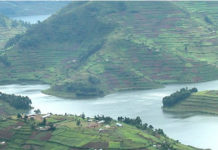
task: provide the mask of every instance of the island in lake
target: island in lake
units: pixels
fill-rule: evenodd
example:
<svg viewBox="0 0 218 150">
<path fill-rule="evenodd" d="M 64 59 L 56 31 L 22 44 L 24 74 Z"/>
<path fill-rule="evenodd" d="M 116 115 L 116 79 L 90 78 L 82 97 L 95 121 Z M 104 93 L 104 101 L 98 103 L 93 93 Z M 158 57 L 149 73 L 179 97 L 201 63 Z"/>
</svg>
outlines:
<svg viewBox="0 0 218 150">
<path fill-rule="evenodd" d="M 163 108 L 164 112 L 166 112 L 174 114 L 182 114 L 197 115 L 201 114 L 214 115 L 218 115 L 218 92 L 217 90 L 203 91 L 197 92 L 197 91 L 196 87 L 195 90 L 192 92 L 191 93 L 192 89 L 190 90 L 184 88 L 174 93 L 169 96 L 163 98 Z"/>
</svg>

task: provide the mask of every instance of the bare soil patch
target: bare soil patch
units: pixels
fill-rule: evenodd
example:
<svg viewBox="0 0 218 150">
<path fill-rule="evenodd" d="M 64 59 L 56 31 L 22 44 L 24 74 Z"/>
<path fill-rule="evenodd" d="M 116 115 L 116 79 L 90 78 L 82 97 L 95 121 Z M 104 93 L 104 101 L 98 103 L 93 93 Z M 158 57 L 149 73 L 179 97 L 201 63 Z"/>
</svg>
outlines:
<svg viewBox="0 0 218 150">
<path fill-rule="evenodd" d="M 108 142 L 91 142 L 83 146 L 85 148 L 108 148 L 109 145 Z"/>
<path fill-rule="evenodd" d="M 12 130 L 14 126 L 10 126 L 1 130 L 0 131 L 0 138 L 9 139 L 13 136 L 14 132 L 13 134 Z"/>
</svg>

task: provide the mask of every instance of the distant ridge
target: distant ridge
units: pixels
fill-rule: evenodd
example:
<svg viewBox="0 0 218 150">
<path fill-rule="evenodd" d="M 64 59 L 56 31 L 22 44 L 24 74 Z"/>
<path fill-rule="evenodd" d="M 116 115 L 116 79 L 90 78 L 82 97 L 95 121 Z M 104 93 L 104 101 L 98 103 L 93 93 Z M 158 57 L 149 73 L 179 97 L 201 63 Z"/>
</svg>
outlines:
<svg viewBox="0 0 218 150">
<path fill-rule="evenodd" d="M 17 21 L 12 20 L 5 16 L 1 14 L 0 15 L 0 50 L 2 50 L 9 39 L 13 37 L 18 34 L 24 33 L 29 26 L 30 25 L 23 23 L 25 22 Z"/>
</svg>

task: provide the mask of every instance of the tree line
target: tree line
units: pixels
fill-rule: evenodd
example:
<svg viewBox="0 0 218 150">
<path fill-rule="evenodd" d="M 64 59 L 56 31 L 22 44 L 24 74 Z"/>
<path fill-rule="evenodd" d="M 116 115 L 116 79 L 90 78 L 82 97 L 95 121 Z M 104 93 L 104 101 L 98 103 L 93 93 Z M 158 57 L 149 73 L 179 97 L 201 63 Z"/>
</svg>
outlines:
<svg viewBox="0 0 218 150">
<path fill-rule="evenodd" d="M 123 116 L 119 117 L 116 119 L 120 122 L 121 122 L 137 127 L 138 129 L 145 130 L 149 132 L 154 135 L 158 134 L 161 135 L 166 136 L 162 129 L 153 129 L 155 128 L 151 125 L 149 125 L 146 123 L 143 124 L 141 118 L 139 116 L 133 119 L 128 117 L 121 117 Z M 114 120 L 110 117 L 102 115 L 100 115 L 102 116 L 98 115 L 93 118 L 98 121 L 104 120 L 106 124 L 110 123 L 112 123 L 110 122 Z"/>
<path fill-rule="evenodd" d="M 155 128 L 151 125 L 149 125 L 146 123 L 143 124 L 141 118 L 138 116 L 134 119 L 126 117 L 122 118 L 124 117 L 118 117 L 118 118 L 117 120 L 124 123 L 135 126 L 136 127 L 139 129 L 144 130 L 150 131 L 151 133 L 155 135 L 156 134 L 157 134 L 161 135 L 166 136 L 163 130 L 161 129 L 153 129 Z"/>
<path fill-rule="evenodd" d="M 0 99 L 6 102 L 13 107 L 17 109 L 30 109 L 31 107 L 32 102 L 29 97 L 25 96 L 17 96 L 13 94 L 5 94 L 0 92 Z"/>
<path fill-rule="evenodd" d="M 171 107 L 178 103 L 179 102 L 180 102 L 186 99 L 187 98 L 193 93 L 198 91 L 197 88 L 188 89 L 187 87 L 185 88 L 183 88 L 178 91 L 177 91 L 169 96 L 164 97 L 162 101 L 163 105 L 163 107 Z"/>
</svg>

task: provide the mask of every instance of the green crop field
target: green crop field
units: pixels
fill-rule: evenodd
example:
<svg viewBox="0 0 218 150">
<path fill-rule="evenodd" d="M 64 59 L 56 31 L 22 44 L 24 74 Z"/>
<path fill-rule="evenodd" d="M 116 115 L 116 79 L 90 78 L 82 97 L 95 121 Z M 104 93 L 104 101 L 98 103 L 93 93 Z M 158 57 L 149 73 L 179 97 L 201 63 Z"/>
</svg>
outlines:
<svg viewBox="0 0 218 150">
<path fill-rule="evenodd" d="M 198 92 L 191 95 L 191 96 L 175 105 L 175 106 L 164 108 L 162 109 L 166 112 L 177 114 L 183 114 L 194 115 L 203 114 L 218 115 L 218 91 L 201 91 L 203 92 Z"/>
</svg>

